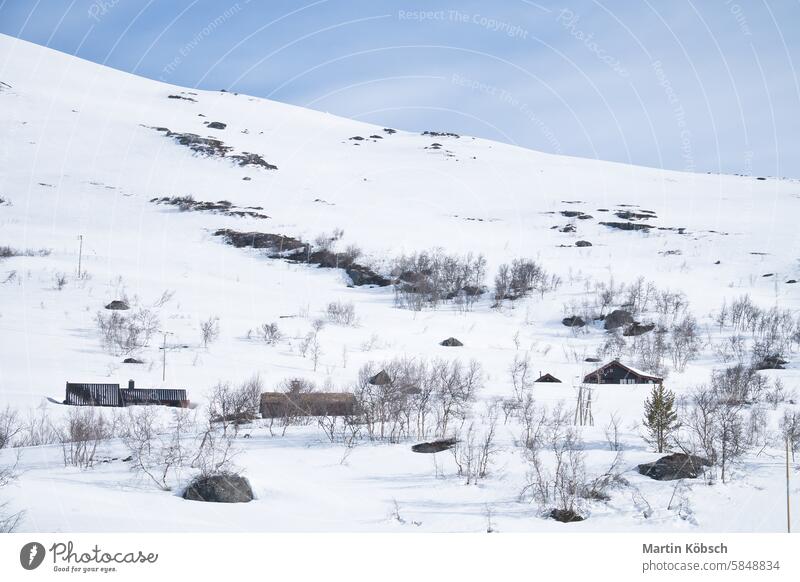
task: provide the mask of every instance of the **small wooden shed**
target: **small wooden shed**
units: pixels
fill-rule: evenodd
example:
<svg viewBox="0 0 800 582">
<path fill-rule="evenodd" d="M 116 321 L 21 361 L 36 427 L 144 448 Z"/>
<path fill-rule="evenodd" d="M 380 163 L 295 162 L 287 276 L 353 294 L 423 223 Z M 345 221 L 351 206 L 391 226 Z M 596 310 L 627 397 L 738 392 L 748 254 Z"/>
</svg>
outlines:
<svg viewBox="0 0 800 582">
<path fill-rule="evenodd" d="M 549 373 L 545 373 L 538 378 L 535 382 L 548 383 L 561 383 L 562 381 L 556 377 Z"/>
</svg>

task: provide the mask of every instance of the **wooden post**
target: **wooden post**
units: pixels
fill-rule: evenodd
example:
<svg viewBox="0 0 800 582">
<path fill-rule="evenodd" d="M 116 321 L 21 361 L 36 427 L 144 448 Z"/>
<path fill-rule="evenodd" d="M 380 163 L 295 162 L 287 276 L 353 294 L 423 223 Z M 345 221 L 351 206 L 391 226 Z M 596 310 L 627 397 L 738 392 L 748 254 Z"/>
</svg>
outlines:
<svg viewBox="0 0 800 582">
<path fill-rule="evenodd" d="M 79 257 L 77 275 L 78 279 L 80 279 L 81 275 L 82 252 L 82 248 L 83 234 L 79 235 Z"/>
<path fill-rule="evenodd" d="M 787 523 L 787 533 L 791 533 L 791 522 L 790 499 L 790 467 L 789 460 L 790 440 L 787 434 L 786 443 L 786 501 Z"/>
<path fill-rule="evenodd" d="M 163 343 L 162 350 L 163 352 L 162 357 L 162 382 L 166 381 L 165 380 L 166 360 L 166 342 L 167 332 L 163 332 Z"/>
</svg>

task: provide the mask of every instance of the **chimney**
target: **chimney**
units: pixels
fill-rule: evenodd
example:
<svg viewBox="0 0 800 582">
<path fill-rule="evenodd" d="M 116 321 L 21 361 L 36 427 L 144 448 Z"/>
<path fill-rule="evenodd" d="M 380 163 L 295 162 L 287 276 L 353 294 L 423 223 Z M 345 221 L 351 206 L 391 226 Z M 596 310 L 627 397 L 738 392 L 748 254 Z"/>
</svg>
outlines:
<svg viewBox="0 0 800 582">
<path fill-rule="evenodd" d="M 134 389 L 134 381 L 133 379 L 129 379 L 128 384 L 128 389 Z"/>
</svg>

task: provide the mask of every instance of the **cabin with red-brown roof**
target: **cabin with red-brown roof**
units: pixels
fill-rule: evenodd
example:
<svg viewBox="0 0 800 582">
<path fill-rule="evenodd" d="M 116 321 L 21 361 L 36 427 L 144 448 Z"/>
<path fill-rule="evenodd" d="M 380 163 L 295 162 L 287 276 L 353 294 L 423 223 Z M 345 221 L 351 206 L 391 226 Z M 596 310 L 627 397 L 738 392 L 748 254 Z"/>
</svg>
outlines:
<svg viewBox="0 0 800 582">
<path fill-rule="evenodd" d="M 647 373 L 622 363 L 618 360 L 614 360 L 586 375 L 583 380 L 584 383 L 597 384 L 663 384 L 663 378 Z"/>
</svg>

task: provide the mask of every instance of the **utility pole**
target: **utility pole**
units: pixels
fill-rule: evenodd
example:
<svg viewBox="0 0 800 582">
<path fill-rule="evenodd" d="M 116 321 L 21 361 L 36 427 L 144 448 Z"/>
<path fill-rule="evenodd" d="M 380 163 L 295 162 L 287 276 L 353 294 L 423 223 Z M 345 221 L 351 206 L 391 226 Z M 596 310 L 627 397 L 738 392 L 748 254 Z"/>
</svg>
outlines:
<svg viewBox="0 0 800 582">
<path fill-rule="evenodd" d="M 78 266 L 77 275 L 80 280 L 81 274 L 82 252 L 82 250 L 83 234 L 79 235 L 79 255 Z"/>
<path fill-rule="evenodd" d="M 167 353 L 166 343 L 167 335 L 172 335 L 172 332 L 162 331 L 163 337 L 162 352 L 162 382 L 166 381 L 165 380 L 166 368 L 166 351 Z"/>
<path fill-rule="evenodd" d="M 786 501 L 787 523 L 787 533 L 791 533 L 791 522 L 790 499 L 790 471 L 789 456 L 790 448 L 789 437 L 787 434 L 786 443 Z"/>
</svg>

